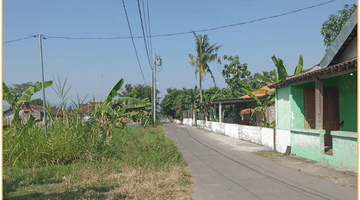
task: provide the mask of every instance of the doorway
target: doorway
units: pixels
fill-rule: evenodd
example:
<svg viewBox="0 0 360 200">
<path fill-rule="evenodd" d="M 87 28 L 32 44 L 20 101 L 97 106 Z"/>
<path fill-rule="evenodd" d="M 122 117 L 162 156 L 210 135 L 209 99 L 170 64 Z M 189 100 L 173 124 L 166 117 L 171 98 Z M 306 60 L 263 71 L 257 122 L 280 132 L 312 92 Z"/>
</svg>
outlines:
<svg viewBox="0 0 360 200">
<path fill-rule="evenodd" d="M 335 87 L 327 87 L 323 89 L 323 128 L 326 132 L 324 136 L 325 146 L 325 153 L 332 156 L 332 137 L 329 133 L 333 130 L 339 130 L 339 89 Z M 315 129 L 315 88 L 311 87 L 305 87 L 304 90 L 304 128 L 311 129 Z"/>
</svg>

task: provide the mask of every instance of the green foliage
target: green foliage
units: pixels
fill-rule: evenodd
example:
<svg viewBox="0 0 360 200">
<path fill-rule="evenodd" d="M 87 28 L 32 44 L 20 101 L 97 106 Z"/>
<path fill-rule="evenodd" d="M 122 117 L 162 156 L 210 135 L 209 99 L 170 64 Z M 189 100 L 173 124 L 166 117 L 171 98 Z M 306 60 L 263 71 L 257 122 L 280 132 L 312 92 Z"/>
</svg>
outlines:
<svg viewBox="0 0 360 200">
<path fill-rule="evenodd" d="M 353 3 L 350 7 L 348 4 L 345 4 L 343 10 L 341 10 L 337 11 L 335 15 L 331 14 L 328 19 L 322 24 L 321 33 L 321 34 L 324 38 L 324 46 L 326 46 L 326 50 L 328 50 L 331 44 L 336 38 L 340 32 L 342 28 L 350 17 L 355 11 L 358 5 L 354 4 Z"/>
<path fill-rule="evenodd" d="M 22 95 L 18 100 L 18 102 L 29 102 L 31 98 L 32 95 L 37 92 L 41 90 L 42 88 L 42 82 L 36 82 L 36 83 L 29 87 Z M 46 81 L 44 82 L 45 88 L 51 86 L 53 83 L 53 81 Z"/>
<path fill-rule="evenodd" d="M 272 78 L 257 74 L 258 75 L 255 75 L 257 79 L 259 79 L 265 82 L 278 83 L 281 81 L 286 80 L 286 78 L 288 75 L 287 69 L 286 68 L 286 64 L 283 63 L 282 59 L 274 57 L 276 56 L 274 55 L 271 57 L 274 63 L 277 68 L 277 74 L 275 69 L 269 73 L 275 77 Z M 298 74 L 302 72 L 303 70 L 303 58 L 300 54 L 300 56 L 298 64 L 295 69 L 294 74 Z"/>
<path fill-rule="evenodd" d="M 248 90 L 244 89 L 244 92 L 249 95 L 249 96 L 255 100 L 258 105 L 254 110 L 251 116 L 251 120 L 255 119 L 258 113 L 263 113 L 264 119 L 262 122 L 263 123 L 262 126 L 266 126 L 266 128 L 268 124 L 266 118 L 266 112 L 267 106 L 273 104 L 275 100 L 275 91 L 271 91 L 267 92 L 268 96 L 264 102 L 262 103 L 253 93 Z"/>
<path fill-rule="evenodd" d="M 239 91 L 239 95 L 233 98 L 240 97 L 242 93 L 242 89 L 244 88 L 251 91 L 256 89 L 264 85 L 265 84 L 264 82 L 272 82 L 268 80 L 272 80 L 273 72 L 268 72 L 264 71 L 262 76 L 261 75 L 257 73 L 253 76 L 251 76 L 251 72 L 249 71 L 246 63 L 242 64 L 241 64 L 239 60 L 239 56 L 232 56 L 224 55 L 222 60 L 226 60 L 230 61 L 230 63 L 224 65 L 224 70 L 222 71 L 222 75 L 223 75 L 228 86 L 233 90 Z M 264 77 L 263 82 L 262 82 L 258 80 L 257 79 L 258 76 Z"/>
<path fill-rule="evenodd" d="M 279 78 L 280 81 L 286 80 L 286 78 L 288 75 L 288 73 L 286 69 L 286 64 L 283 63 L 282 59 L 274 57 L 276 56 L 274 55 L 270 58 L 272 58 L 273 62 L 277 68 L 277 74 Z"/>
<path fill-rule="evenodd" d="M 13 97 L 16 102 L 28 88 L 32 85 L 34 84 L 31 82 L 26 82 L 28 83 L 17 84 L 13 84 L 12 87 L 9 87 L 9 90 Z"/>
<path fill-rule="evenodd" d="M 107 104 L 111 102 L 113 98 L 117 96 L 117 91 L 120 90 L 120 89 L 122 86 L 124 82 L 124 80 L 122 77 L 113 87 L 110 91 L 108 95 L 107 96 L 106 101 L 105 99 L 104 103 Z"/>
<path fill-rule="evenodd" d="M 11 105 L 14 105 L 16 102 L 11 92 L 10 91 L 10 90 L 4 82 L 3 83 L 3 99 Z"/>
<path fill-rule="evenodd" d="M 39 98 L 35 99 L 34 99 L 30 101 L 30 104 L 37 105 L 43 105 L 43 100 Z"/>
<path fill-rule="evenodd" d="M 125 89 L 121 89 L 121 93 L 118 93 L 118 96 L 121 97 L 132 97 L 138 99 L 152 99 L 152 88 L 149 86 L 143 84 L 139 84 L 134 86 L 131 84 L 126 84 L 125 87 Z M 160 94 L 160 90 L 156 90 L 156 94 Z"/>
<path fill-rule="evenodd" d="M 299 62 L 296 68 L 295 69 L 294 74 L 298 74 L 302 72 L 303 70 L 303 58 L 300 54 Z"/>
<path fill-rule="evenodd" d="M 191 59 L 190 64 L 196 67 L 195 74 L 195 79 L 198 72 L 200 78 L 199 82 L 200 98 L 200 102 L 202 102 L 203 97 L 202 92 L 202 88 L 201 83 L 203 79 L 207 72 L 210 73 L 215 85 L 215 79 L 208 65 L 208 63 L 209 63 L 218 59 L 218 55 L 216 53 L 220 47 L 221 46 L 216 46 L 216 44 L 217 43 L 210 45 L 209 40 L 207 35 L 201 36 L 203 35 L 198 35 L 193 31 L 196 41 L 195 45 L 196 55 L 193 55 L 189 53 L 189 58 Z"/>
<path fill-rule="evenodd" d="M 74 117 L 68 125 L 64 124 L 62 120 L 56 120 L 52 125 L 48 126 L 48 139 L 43 135 L 44 127 L 40 127 L 30 123 L 17 130 L 5 129 L 3 137 L 3 162 L 5 167 L 36 167 L 54 165 L 64 165 L 72 163 L 87 162 L 101 162 L 115 159 L 123 164 L 160 169 L 167 168 L 171 166 L 185 164 L 181 153 L 176 146 L 166 135 L 161 125 L 154 128 L 150 127 L 145 128 L 117 129 L 112 130 L 108 136 L 107 132 L 99 125 L 100 121 L 92 120 L 84 123 Z"/>
<path fill-rule="evenodd" d="M 58 75 L 58 79 L 57 83 L 56 81 L 55 82 L 55 87 L 52 86 L 53 89 L 57 95 L 60 99 L 59 100 L 60 105 L 59 108 L 60 110 L 64 110 L 66 107 L 66 101 L 71 97 L 67 95 L 70 90 L 72 86 L 66 89 L 66 87 L 67 77 L 63 83 L 62 84 L 60 78 Z M 55 78 L 54 76 L 53 79 L 56 80 Z"/>
<path fill-rule="evenodd" d="M 4 100 L 8 102 L 11 106 L 13 108 L 14 116 L 12 121 L 12 125 L 16 128 L 14 129 L 18 128 L 18 124 L 20 123 L 19 118 L 19 110 L 23 103 L 28 102 L 31 100 L 31 96 L 42 89 L 42 83 L 38 82 L 31 86 L 26 89 L 24 93 L 20 96 L 18 100 L 16 102 L 15 100 L 9 89 L 3 81 L 3 92 Z M 51 86 L 53 82 L 51 81 L 45 81 L 44 84 L 45 87 Z"/>
</svg>

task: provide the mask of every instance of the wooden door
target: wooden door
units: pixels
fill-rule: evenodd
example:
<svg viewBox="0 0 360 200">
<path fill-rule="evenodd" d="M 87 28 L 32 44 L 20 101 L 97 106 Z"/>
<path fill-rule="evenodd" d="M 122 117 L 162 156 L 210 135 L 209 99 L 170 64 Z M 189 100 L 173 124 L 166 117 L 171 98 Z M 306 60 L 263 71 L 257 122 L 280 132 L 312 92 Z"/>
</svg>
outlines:
<svg viewBox="0 0 360 200">
<path fill-rule="evenodd" d="M 303 88 L 304 94 L 304 128 L 309 129 L 315 129 L 315 88 L 305 87 L 307 88 Z"/>
<path fill-rule="evenodd" d="M 323 88 L 323 129 L 327 131 L 324 137 L 326 146 L 331 146 L 331 139 L 330 130 L 339 130 L 339 92 L 338 88 L 330 87 L 326 87 L 328 88 Z M 304 124 L 304 128 L 311 129 L 315 129 L 315 88 L 304 88 L 304 119 L 305 117 Z"/>
<path fill-rule="evenodd" d="M 338 88 L 331 87 L 327 88 L 324 88 L 323 93 L 324 96 L 323 101 L 323 119 L 324 117 L 323 125 L 323 129 L 327 131 L 324 137 L 325 141 L 325 146 L 332 146 L 332 138 L 330 134 L 330 131 L 335 130 L 339 130 L 339 121 L 340 123 L 339 114 L 339 92 Z"/>
</svg>

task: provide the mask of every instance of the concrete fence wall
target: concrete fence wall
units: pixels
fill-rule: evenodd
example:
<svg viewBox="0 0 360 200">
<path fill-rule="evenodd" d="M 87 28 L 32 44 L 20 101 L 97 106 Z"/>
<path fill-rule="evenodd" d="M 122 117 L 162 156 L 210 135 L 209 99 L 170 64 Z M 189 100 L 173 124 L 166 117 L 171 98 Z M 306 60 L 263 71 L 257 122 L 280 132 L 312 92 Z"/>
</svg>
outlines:
<svg viewBox="0 0 360 200">
<path fill-rule="evenodd" d="M 248 141 L 274 149 L 274 134 L 275 138 L 276 152 L 285 153 L 288 146 L 291 146 L 291 153 L 299 156 L 339 167 L 347 167 L 357 169 L 357 132 L 331 131 L 333 148 L 333 155 L 326 155 L 325 152 L 324 138 L 325 130 L 303 129 L 294 129 L 290 130 L 276 129 L 262 127 L 234 124 L 216 122 L 201 120 L 197 120 L 197 127 L 210 131 L 220 133 L 234 138 Z M 183 124 L 192 126 L 189 119 L 184 119 Z"/>
<path fill-rule="evenodd" d="M 258 144 L 266 146 L 274 150 L 274 129 L 270 128 L 261 127 L 244 125 L 236 124 L 224 123 L 216 122 L 201 120 L 197 120 L 197 127 L 210 131 L 220 133 L 234 138 L 249 141 Z M 283 153 L 285 153 L 287 146 L 290 146 L 290 130 L 280 130 L 276 129 L 276 151 Z M 189 119 L 184 119 L 182 124 L 188 124 Z"/>
<path fill-rule="evenodd" d="M 292 153 L 298 156 L 303 157 L 314 160 L 320 162 L 322 158 L 322 154 L 325 152 L 324 149 L 324 138 L 325 130 L 303 129 L 294 129 L 292 130 L 291 131 L 291 153 Z"/>
<path fill-rule="evenodd" d="M 177 124 L 181 124 L 183 122 L 177 119 L 174 119 L 171 121 Z"/>
<path fill-rule="evenodd" d="M 331 131 L 332 138 L 333 144 L 333 151 L 334 165 L 340 167 L 344 167 L 357 168 L 357 132 L 335 131 Z"/>
<path fill-rule="evenodd" d="M 325 147 L 324 140 L 325 130 L 303 129 L 295 129 L 291 131 L 291 153 L 298 156 L 325 163 L 330 165 L 334 165 L 341 168 L 348 167 L 348 168 L 357 169 L 357 132 L 335 131 L 331 131 L 332 139 L 333 155 L 329 155 L 325 154 Z"/>
</svg>

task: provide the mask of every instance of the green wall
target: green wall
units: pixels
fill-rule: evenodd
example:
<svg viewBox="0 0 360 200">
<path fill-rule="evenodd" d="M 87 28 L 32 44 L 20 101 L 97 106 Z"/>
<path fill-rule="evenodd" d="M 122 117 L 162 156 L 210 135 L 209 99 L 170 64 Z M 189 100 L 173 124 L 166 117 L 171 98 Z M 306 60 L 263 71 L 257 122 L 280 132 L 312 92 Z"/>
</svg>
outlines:
<svg viewBox="0 0 360 200">
<path fill-rule="evenodd" d="M 342 129 L 340 130 L 345 131 L 357 132 L 357 72 L 354 72 L 352 76 L 349 75 L 351 74 L 345 74 L 339 77 L 339 92 L 340 122 L 344 120 L 344 125 Z"/>
<path fill-rule="evenodd" d="M 316 83 L 312 82 L 304 84 L 295 86 L 289 86 L 282 88 L 276 90 L 276 99 L 277 105 L 276 104 L 277 113 L 277 123 L 276 128 L 282 129 L 289 130 L 293 128 L 304 128 L 304 104 L 303 87 L 314 87 Z M 323 80 L 323 87 L 339 87 L 339 96 L 340 122 L 344 120 L 344 127 L 340 130 L 344 131 L 357 132 L 357 74 L 356 72 L 351 76 L 348 74 L 330 78 Z"/>
<path fill-rule="evenodd" d="M 276 107 L 277 111 L 277 128 L 282 129 L 289 130 L 292 128 L 304 128 L 304 109 L 303 86 L 286 86 L 288 87 L 281 88 L 276 90 L 276 97 L 277 103 Z"/>
<path fill-rule="evenodd" d="M 289 98 L 290 100 L 290 86 L 287 86 L 287 87 L 276 89 L 276 110 L 277 108 L 276 117 L 277 115 L 276 124 L 276 128 L 281 129 L 288 130 L 290 129 L 291 119 L 291 104 Z"/>
<path fill-rule="evenodd" d="M 291 124 L 291 128 L 304 128 L 304 104 L 303 87 L 301 86 L 291 86 L 291 117 L 292 121 Z"/>
</svg>

